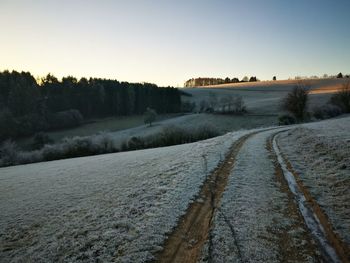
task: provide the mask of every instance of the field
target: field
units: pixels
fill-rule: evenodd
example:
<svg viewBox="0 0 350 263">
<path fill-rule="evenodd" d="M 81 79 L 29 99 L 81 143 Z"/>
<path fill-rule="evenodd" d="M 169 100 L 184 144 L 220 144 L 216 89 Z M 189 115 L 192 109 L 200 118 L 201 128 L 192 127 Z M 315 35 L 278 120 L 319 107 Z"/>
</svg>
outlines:
<svg viewBox="0 0 350 263">
<path fill-rule="evenodd" d="M 48 134 L 54 141 L 58 141 L 65 137 L 86 136 L 104 132 L 108 133 L 114 139 L 116 144 L 119 145 L 133 136 L 146 136 L 160 132 L 164 127 L 177 126 L 186 129 L 192 129 L 202 125 L 208 125 L 214 127 L 222 134 L 232 131 L 237 131 L 241 129 L 248 129 L 273 126 L 278 124 L 278 116 L 283 113 L 280 108 L 281 99 L 299 82 L 295 80 L 229 84 L 199 88 L 185 88 L 184 91 L 192 95 L 192 97 L 183 96 L 183 101 L 195 102 L 198 110 L 199 105 L 202 100 L 209 100 L 210 94 L 214 93 L 219 101 L 223 97 L 229 95 L 241 95 L 248 109 L 248 114 L 241 116 L 224 115 L 216 114 L 217 115 L 203 113 L 187 114 L 182 116 L 174 115 L 169 115 L 159 116 L 153 127 L 148 127 L 143 122 L 143 116 L 133 116 L 117 118 L 111 118 L 92 120 L 91 122 L 76 128 L 49 132 Z M 326 104 L 332 94 L 339 89 L 346 80 L 340 79 L 320 79 L 318 80 L 308 80 L 311 89 L 309 110 L 311 111 L 314 107 Z M 27 149 L 31 142 L 31 138 L 19 140 L 20 145 Z"/>
<path fill-rule="evenodd" d="M 219 102 L 221 97 L 229 95 L 241 95 L 248 109 L 248 114 L 241 116 L 199 113 L 195 114 L 190 114 L 161 121 L 155 123 L 154 127 L 149 127 L 141 126 L 111 133 L 116 141 L 122 141 L 133 136 L 141 136 L 153 134 L 159 132 L 163 127 L 172 126 L 176 126 L 188 129 L 192 129 L 202 125 L 209 125 L 216 128 L 222 134 L 227 132 L 248 129 L 273 126 L 278 124 L 278 116 L 284 112 L 280 109 L 281 99 L 299 82 L 294 80 L 292 81 L 258 82 L 253 84 L 245 83 L 221 85 L 202 88 L 185 88 L 184 91 L 192 95 L 192 97 L 183 96 L 183 101 L 195 102 L 198 108 L 201 101 L 205 100 L 209 101 L 211 93 L 215 93 Z M 333 93 L 339 89 L 346 80 L 333 79 L 321 80 L 310 80 L 310 104 L 309 109 L 311 112 L 314 107 L 326 104 Z"/>
<path fill-rule="evenodd" d="M 295 83 L 285 82 L 277 85 L 248 87 L 216 87 L 185 89 L 193 96 L 184 98 L 196 102 L 209 98 L 211 91 L 219 97 L 233 94 L 242 95 L 248 107 L 248 113 L 241 116 L 197 113 L 174 117 L 166 116 L 150 127 L 144 126 L 141 116 L 129 118 L 100 120 L 75 129 L 49 134 L 57 139 L 67 136 L 95 134 L 105 127 L 109 136 L 119 143 L 133 136 L 145 136 L 154 134 L 169 126 L 176 126 L 191 130 L 203 125 L 211 125 L 225 135 L 198 142 L 168 147 L 78 158 L 0 168 L 0 262 L 144 262 L 149 261 L 170 262 L 347 262 L 350 256 L 350 216 L 349 212 L 350 194 L 350 175 L 349 144 L 350 117 L 345 115 L 335 119 L 290 126 L 276 126 L 280 99 L 285 96 Z M 334 89 L 328 81 L 313 82 L 311 94 L 311 107 L 326 103 Z"/>
<path fill-rule="evenodd" d="M 144 125 L 144 115 L 132 115 L 134 116 L 117 117 L 113 117 L 98 119 L 93 119 L 85 121 L 81 126 L 75 128 L 65 129 L 55 131 L 51 131 L 47 132 L 48 136 L 55 142 L 57 142 L 66 137 L 83 136 L 88 136 L 96 134 L 103 132 L 109 133 L 132 128 Z M 33 136 L 28 138 L 24 138 L 17 141 L 19 145 L 26 149 L 30 148 Z M 157 117 L 159 121 L 165 120 L 180 115 L 178 114 L 164 114 Z"/>
<path fill-rule="evenodd" d="M 199 260 L 217 262 L 241 262 L 245 260 L 270 262 L 290 259 L 294 262 L 336 261 L 348 257 L 350 224 L 347 204 L 349 199 L 349 149 L 340 147 L 349 142 L 350 117 L 296 126 L 235 132 L 201 142 L 162 148 L 63 160 L 4 168 L 0 168 L 0 209 L 2 213 L 0 220 L 0 257 L 2 262 L 20 262 L 24 260 L 41 262 L 56 261 L 92 262 L 98 261 L 131 262 L 144 262 L 155 258 L 161 262 L 190 257 L 192 262 Z M 340 245 L 335 248 L 322 245 L 328 236 L 317 237 L 309 229 L 308 220 L 299 211 L 298 200 L 284 176 L 283 163 L 278 166 L 273 156 L 277 156 L 270 143 L 274 137 L 282 154 L 302 180 L 300 184 L 308 189 L 311 200 L 321 207 L 315 214 L 326 218 L 326 223 L 332 227 L 326 230 L 327 234 L 331 233 Z M 213 218 L 208 228 L 198 236 L 192 236 L 192 232 L 180 234 L 187 237 L 181 241 L 186 247 L 176 252 L 170 240 L 179 241 L 175 235 L 180 218 L 192 228 L 201 222 L 186 219 L 194 208 L 209 216 L 197 218 Z M 304 155 L 316 164 L 304 168 L 303 159 L 299 158 L 300 151 L 308 151 L 308 145 L 315 151 Z M 323 156 L 328 162 L 318 168 L 318 156 Z M 316 141 L 308 140 L 309 133 L 319 134 Z M 209 195 L 212 191 L 216 206 L 211 207 Z M 222 193 L 217 191 L 217 184 L 222 184 Z M 162 253 L 167 253 L 171 258 L 162 258 Z M 294 145 L 289 144 L 295 138 L 299 141 Z M 207 186 L 210 191 L 198 193 Z M 332 209 L 335 201 L 337 209 Z"/>
</svg>

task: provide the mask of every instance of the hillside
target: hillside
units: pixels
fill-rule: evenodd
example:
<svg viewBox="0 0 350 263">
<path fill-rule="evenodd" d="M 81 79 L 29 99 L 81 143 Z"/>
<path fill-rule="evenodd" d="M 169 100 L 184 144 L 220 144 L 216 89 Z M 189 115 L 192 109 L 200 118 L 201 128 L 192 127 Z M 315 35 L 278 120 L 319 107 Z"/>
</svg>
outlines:
<svg viewBox="0 0 350 263">
<path fill-rule="evenodd" d="M 296 126 L 236 132 L 197 143 L 155 149 L 71 159 L 4 168 L 0 169 L 0 257 L 2 262 L 30 260 L 39 262 L 58 261 L 93 262 L 97 260 L 121 262 L 142 262 L 157 257 L 159 261 L 164 262 L 158 252 L 167 251 L 166 235 L 170 239 L 177 228 L 180 216 L 185 221 L 192 208 L 191 204 L 203 205 L 208 197 L 197 193 L 210 182 L 211 174 L 215 173 L 215 168 L 230 164 L 222 195 L 218 193 L 214 200 L 218 203 L 217 209 L 213 207 L 213 221 L 203 236 L 203 242 L 195 239 L 190 232 L 184 241 L 188 246 L 182 253 L 191 252 L 195 259 L 237 262 L 249 258 L 253 260 L 278 261 L 290 255 L 297 262 L 317 261 L 322 258 L 332 260 L 345 255 L 337 250 L 335 258 L 311 232 L 298 208 L 282 174 L 276 174 L 279 168 L 273 158 L 274 152 L 268 145 L 271 138 L 278 133 L 277 140 L 280 150 L 301 177 L 309 188 L 315 202 L 319 203 L 333 228 L 341 245 L 348 248 L 349 218 L 346 206 L 349 195 L 349 149 L 331 146 L 348 144 L 349 139 L 350 117 Z M 344 162 L 335 167 L 330 163 L 317 170 L 317 154 L 330 159 L 342 157 Z M 322 147 L 316 154 L 308 153 L 307 145 L 314 148 L 321 142 L 330 146 L 325 152 Z M 316 167 L 304 168 L 300 155 L 314 160 Z M 281 238 L 289 240 L 288 251 L 279 246 Z M 289 145 L 289 139 L 294 137 L 299 138 L 296 145 Z M 324 191 L 329 183 L 330 175 L 332 179 L 332 191 Z M 181 258 L 186 256 L 177 252 L 172 256 Z M 306 139 L 311 134 L 315 135 L 316 141 Z M 231 159 L 224 159 L 227 153 L 233 154 Z M 313 168 L 316 176 L 307 176 Z M 339 209 L 331 209 L 335 200 Z M 218 177 L 225 171 L 218 168 Z M 300 152 L 298 144 L 305 145 Z M 319 184 L 315 183 L 318 178 L 323 178 Z M 194 245 L 197 241 L 205 247 Z"/>
</svg>

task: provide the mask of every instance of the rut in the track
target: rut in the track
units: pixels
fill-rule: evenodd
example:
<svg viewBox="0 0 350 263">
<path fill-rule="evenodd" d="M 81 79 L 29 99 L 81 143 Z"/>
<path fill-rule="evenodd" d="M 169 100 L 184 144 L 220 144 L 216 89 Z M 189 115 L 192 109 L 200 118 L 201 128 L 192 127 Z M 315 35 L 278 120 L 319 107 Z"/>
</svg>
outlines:
<svg viewBox="0 0 350 263">
<path fill-rule="evenodd" d="M 203 247 L 208 237 L 212 222 L 213 215 L 227 184 L 228 178 L 232 169 L 233 168 L 236 156 L 240 149 L 247 139 L 257 133 L 252 133 L 243 137 L 236 141 L 232 146 L 224 161 L 223 161 L 205 181 L 195 202 L 190 205 L 185 215 L 183 216 L 178 225 L 170 235 L 164 244 L 164 248 L 156 257 L 156 262 L 197 262 L 200 256 Z"/>
<path fill-rule="evenodd" d="M 340 261 L 346 263 L 350 262 L 350 250 L 348 245 L 343 242 L 340 238 L 335 232 L 331 223 L 327 216 L 316 201 L 312 196 L 309 191 L 304 185 L 299 175 L 295 172 L 290 163 L 282 153 L 280 153 L 282 160 L 286 165 L 285 169 L 287 169 L 296 182 L 296 186 L 301 195 L 305 198 L 305 203 L 312 213 L 310 213 L 314 215 L 316 224 L 319 225 L 321 234 L 322 235 L 318 234 L 316 239 L 322 239 L 326 243 L 319 242 L 321 248 L 324 249 L 324 253 L 327 261 L 339 262 Z M 283 178 L 283 173 L 281 165 L 277 160 L 277 154 L 275 150 L 274 153 L 276 161 L 275 163 L 276 171 L 280 178 Z M 272 153 L 272 138 L 268 143 L 268 147 Z M 335 255 L 331 256 L 333 251 L 327 252 L 327 246 L 329 250 L 334 250 Z M 278 148 L 277 142 L 275 141 L 276 145 L 274 146 Z M 273 140 L 277 140 L 274 138 L 277 136 L 274 136 Z"/>
</svg>

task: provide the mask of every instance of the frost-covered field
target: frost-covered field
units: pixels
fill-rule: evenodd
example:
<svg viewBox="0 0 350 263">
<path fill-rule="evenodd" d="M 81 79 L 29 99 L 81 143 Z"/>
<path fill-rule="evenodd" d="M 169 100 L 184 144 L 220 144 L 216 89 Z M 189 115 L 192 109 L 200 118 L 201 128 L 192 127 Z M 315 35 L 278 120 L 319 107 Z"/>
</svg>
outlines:
<svg viewBox="0 0 350 263">
<path fill-rule="evenodd" d="M 185 212 L 189 202 L 193 199 L 209 172 L 215 168 L 233 142 L 247 132 L 239 132 L 196 143 L 141 151 L 94 156 L 18 166 L 0 169 L 0 262 L 54 262 L 58 261 L 73 262 L 94 262 L 98 260 L 105 262 L 142 262 L 152 257 L 152 253 L 159 250 L 166 235 L 176 224 L 177 219 Z"/>
<path fill-rule="evenodd" d="M 346 243 L 350 246 L 350 117 L 342 118 L 303 125 L 297 128 L 281 134 L 277 137 L 280 148 L 295 170 L 299 173 L 304 184 L 309 190 L 311 194 L 328 216 L 335 230 Z"/>
<path fill-rule="evenodd" d="M 265 114 L 278 114 L 280 111 L 279 104 L 280 106 L 280 100 L 287 95 L 298 82 L 294 80 L 288 81 L 264 82 L 227 84 L 219 85 L 202 88 L 187 88 L 183 90 L 193 95 L 190 97 L 183 98 L 186 100 L 192 101 L 199 105 L 202 100 L 210 100 L 210 93 L 215 93 L 220 102 L 220 98 L 230 95 L 237 95 L 242 96 L 248 108 L 252 113 Z M 316 106 L 322 105 L 326 103 L 334 92 L 341 87 L 341 85 L 347 80 L 339 79 L 321 79 L 319 80 L 306 80 L 305 83 L 309 83 L 311 92 L 310 97 L 310 109 Z"/>
<path fill-rule="evenodd" d="M 220 99 L 229 95 L 238 95 L 242 96 L 250 114 L 242 116 L 217 115 L 209 114 L 191 114 L 177 117 L 157 122 L 151 127 L 142 126 L 110 133 L 117 144 L 126 140 L 133 136 L 145 136 L 154 134 L 161 131 L 165 127 L 172 125 L 186 129 L 192 129 L 202 125 L 209 125 L 214 127 L 221 132 L 236 131 L 242 129 L 249 129 L 278 125 L 278 115 L 282 113 L 280 107 L 281 99 L 287 95 L 297 82 L 295 81 L 281 81 L 276 84 L 271 82 L 243 83 L 233 85 L 222 85 L 211 88 L 187 88 L 183 89 L 185 92 L 190 93 L 193 97 L 183 97 L 183 100 L 194 102 L 199 106 L 202 100 L 210 101 L 210 93 L 216 94 L 218 101 L 218 105 L 220 105 Z M 310 110 L 317 106 L 326 104 L 332 94 L 329 90 L 332 88 L 339 88 L 344 81 L 340 79 L 328 79 L 324 80 L 314 80 L 310 81 L 312 91 L 319 91 L 315 94 L 310 94 Z"/>
<path fill-rule="evenodd" d="M 246 142 L 239 153 L 221 202 L 214 219 L 214 225 L 212 231 L 212 248 L 211 257 L 213 262 L 316 262 L 320 254 L 308 232 L 298 212 L 291 202 L 291 198 L 288 194 L 288 190 L 277 180 L 274 164 L 266 147 L 267 139 L 277 131 L 273 130 L 257 134 Z"/>
</svg>

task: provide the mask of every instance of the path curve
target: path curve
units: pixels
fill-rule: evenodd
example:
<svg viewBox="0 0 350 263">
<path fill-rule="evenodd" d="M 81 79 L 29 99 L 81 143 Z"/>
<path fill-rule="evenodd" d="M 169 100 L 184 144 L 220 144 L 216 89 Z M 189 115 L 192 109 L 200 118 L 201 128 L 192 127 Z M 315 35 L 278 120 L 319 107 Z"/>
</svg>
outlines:
<svg viewBox="0 0 350 263">
<path fill-rule="evenodd" d="M 277 133 L 287 130 L 285 128 L 271 129 L 253 132 L 242 137 L 232 145 L 225 159 L 205 181 L 196 200 L 191 204 L 177 226 L 168 237 L 161 252 L 155 256 L 155 262 L 242 262 L 263 260 L 281 262 L 287 261 L 294 262 L 312 262 L 327 261 L 331 258 L 324 251 L 324 247 L 319 247 L 311 233 L 308 223 L 300 211 L 293 192 L 290 188 L 274 144 L 274 138 Z M 248 198 L 254 194 L 258 196 L 252 204 Z M 259 197 L 259 188 L 267 187 L 263 194 Z M 255 230 L 254 234 L 250 231 Z"/>
</svg>

